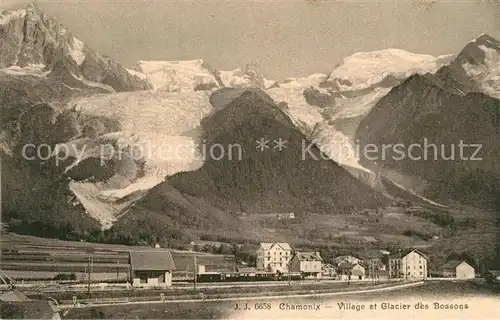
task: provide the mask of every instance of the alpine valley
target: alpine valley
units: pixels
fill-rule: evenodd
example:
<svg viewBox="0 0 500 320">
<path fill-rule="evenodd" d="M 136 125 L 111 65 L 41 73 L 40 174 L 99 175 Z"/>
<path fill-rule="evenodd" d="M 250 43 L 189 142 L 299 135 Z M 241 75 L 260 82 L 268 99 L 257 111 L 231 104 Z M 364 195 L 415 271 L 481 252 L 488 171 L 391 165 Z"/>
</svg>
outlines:
<svg viewBox="0 0 500 320">
<path fill-rule="evenodd" d="M 230 70 L 218 70 L 201 59 L 189 61 L 139 61 L 129 68 L 89 47 L 32 3 L 23 10 L 0 12 L 0 129 L 2 224 L 11 232 L 64 239 L 114 243 L 180 245 L 201 237 L 239 243 L 269 240 L 309 245 L 349 246 L 358 250 L 413 246 L 436 252 L 466 254 L 485 261 L 494 261 L 500 251 L 499 229 L 500 195 L 500 42 L 484 33 L 464 46 L 462 52 L 438 57 L 395 49 L 356 53 L 343 59 L 331 70 L 303 77 L 275 80 L 267 79 L 255 65 L 246 65 Z M 421 143 L 424 138 L 438 144 L 481 143 L 480 161 L 410 160 L 395 161 L 393 157 L 375 161 L 359 156 L 355 149 L 371 144 Z M 234 158 L 206 156 L 215 144 L 234 147 Z M 273 219 L 271 214 L 294 212 L 297 219 Z M 287 141 L 282 150 L 276 149 L 275 140 Z M 258 149 L 260 139 L 270 144 Z"/>
</svg>

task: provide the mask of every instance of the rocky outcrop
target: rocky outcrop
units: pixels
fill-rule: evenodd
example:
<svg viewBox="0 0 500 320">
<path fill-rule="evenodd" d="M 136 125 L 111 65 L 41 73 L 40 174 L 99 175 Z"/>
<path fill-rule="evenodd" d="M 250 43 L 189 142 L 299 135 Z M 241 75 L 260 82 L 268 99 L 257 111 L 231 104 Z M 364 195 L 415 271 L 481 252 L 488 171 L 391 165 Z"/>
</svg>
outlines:
<svg viewBox="0 0 500 320">
<path fill-rule="evenodd" d="M 408 186 L 407 181 L 425 180 L 424 196 L 439 201 L 454 200 L 488 208 L 498 208 L 500 204 L 500 194 L 497 190 L 500 186 L 500 166 L 500 149 L 496 141 L 500 141 L 500 100 L 478 92 L 465 94 L 450 85 L 451 81 L 428 74 L 426 75 L 415 75 L 393 89 L 377 103 L 359 125 L 356 136 L 361 150 L 370 144 L 378 146 L 378 151 L 382 150 L 382 146 L 401 145 L 400 152 L 391 146 L 385 150 L 383 156 L 379 153 L 377 159 L 373 161 L 373 156 L 360 158 L 361 164 L 376 171 L 383 165 L 387 168 L 399 173 L 403 180 L 395 182 Z M 481 146 L 476 155 L 476 147 L 460 147 L 460 143 L 470 145 Z M 414 143 L 422 147 L 409 149 Z M 474 157 L 482 160 L 470 159 Z"/>
<path fill-rule="evenodd" d="M 440 78 L 447 87 L 452 88 L 463 94 L 470 92 L 482 92 L 500 98 L 500 42 L 487 34 L 482 35 L 468 43 L 455 59 L 448 65 L 441 68 L 436 72 L 436 76 Z"/>
<path fill-rule="evenodd" d="M 4 11 L 0 17 L 0 67 L 7 67 L 16 66 L 24 68 L 36 65 L 43 65 L 48 72 L 54 68 L 66 68 L 68 75 L 109 86 L 118 91 L 126 91 L 143 90 L 149 87 L 145 81 L 129 73 L 125 67 L 109 58 L 96 53 L 74 36 L 63 26 L 50 17 L 44 14 L 36 5 L 30 4 L 26 9 L 10 12 Z M 58 69 L 54 74 L 58 76 L 62 70 Z"/>
<path fill-rule="evenodd" d="M 303 92 L 304 97 L 307 103 L 312 106 L 317 106 L 323 108 L 330 107 L 334 106 L 335 100 L 334 96 L 331 95 L 327 92 L 322 92 L 318 89 L 313 87 L 308 87 L 310 88 L 306 88 Z"/>
<path fill-rule="evenodd" d="M 255 64 L 247 64 L 242 67 L 237 68 L 233 70 L 227 71 L 222 71 L 218 72 L 220 79 L 222 82 L 224 87 L 239 88 L 256 88 L 265 89 L 271 87 L 275 82 L 267 79 L 263 77 L 258 68 Z"/>
</svg>

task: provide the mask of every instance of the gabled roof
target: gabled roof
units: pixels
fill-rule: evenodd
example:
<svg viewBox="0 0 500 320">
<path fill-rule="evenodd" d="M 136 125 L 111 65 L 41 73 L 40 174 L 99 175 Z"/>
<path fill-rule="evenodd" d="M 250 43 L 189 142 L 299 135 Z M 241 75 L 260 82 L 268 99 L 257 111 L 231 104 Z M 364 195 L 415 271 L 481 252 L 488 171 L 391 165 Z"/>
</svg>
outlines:
<svg viewBox="0 0 500 320">
<path fill-rule="evenodd" d="M 252 267 L 241 267 L 243 268 L 238 268 L 238 272 L 243 273 L 253 273 L 257 272 L 256 268 Z"/>
<path fill-rule="evenodd" d="M 323 260 L 319 253 L 315 252 L 298 252 L 294 255 L 301 261 L 323 261 Z"/>
<path fill-rule="evenodd" d="M 469 265 L 466 261 L 462 260 L 451 260 L 447 262 L 442 266 L 442 269 L 454 269 L 463 262 L 467 263 Z"/>
<path fill-rule="evenodd" d="M 343 255 L 339 256 L 335 258 L 334 259 L 335 262 L 340 263 L 348 259 L 355 258 L 353 259 L 361 260 L 361 259 L 351 255 Z"/>
<path fill-rule="evenodd" d="M 408 248 L 410 249 L 406 249 L 396 252 L 392 253 L 389 257 L 391 259 L 401 259 L 403 258 L 412 252 L 415 252 L 420 255 L 426 259 L 428 258 L 426 254 L 424 254 L 421 250 L 412 248 Z"/>
<path fill-rule="evenodd" d="M 292 250 L 291 246 L 287 243 L 283 242 L 276 242 L 272 243 L 262 242 L 261 244 L 260 242 L 260 247 L 264 249 L 265 250 L 269 250 L 276 246 L 280 246 L 283 250 Z"/>
<path fill-rule="evenodd" d="M 351 262 L 343 261 L 345 262 L 341 262 L 338 266 L 339 269 L 352 269 L 355 264 L 349 263 Z"/>
<path fill-rule="evenodd" d="M 131 251 L 129 252 L 130 262 L 132 270 L 147 271 L 174 270 L 175 270 L 175 265 L 171 253 L 167 250 L 156 249 L 152 250 Z"/>
</svg>

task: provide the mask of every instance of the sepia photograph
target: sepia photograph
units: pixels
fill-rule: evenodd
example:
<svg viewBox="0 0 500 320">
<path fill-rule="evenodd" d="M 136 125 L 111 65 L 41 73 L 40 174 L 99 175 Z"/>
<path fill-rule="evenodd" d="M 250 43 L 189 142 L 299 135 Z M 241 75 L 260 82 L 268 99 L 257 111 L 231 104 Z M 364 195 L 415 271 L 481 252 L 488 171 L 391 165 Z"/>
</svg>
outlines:
<svg viewBox="0 0 500 320">
<path fill-rule="evenodd" d="M 500 0 L 0 0 L 0 319 L 424 319 L 500 319 Z"/>
</svg>

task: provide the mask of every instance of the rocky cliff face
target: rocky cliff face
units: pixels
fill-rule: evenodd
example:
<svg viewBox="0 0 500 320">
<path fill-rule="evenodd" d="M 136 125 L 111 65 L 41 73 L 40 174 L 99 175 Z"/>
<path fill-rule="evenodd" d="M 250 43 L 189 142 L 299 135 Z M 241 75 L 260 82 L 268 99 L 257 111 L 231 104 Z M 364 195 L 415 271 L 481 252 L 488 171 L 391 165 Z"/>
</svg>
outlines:
<svg viewBox="0 0 500 320">
<path fill-rule="evenodd" d="M 426 197 L 441 200 L 455 200 L 489 208 L 496 208 L 500 203 L 500 194 L 498 190 L 500 183 L 499 169 L 500 151 L 498 144 L 500 137 L 500 101 L 483 93 L 474 92 L 465 94 L 451 85 L 452 81 L 448 78 L 442 79 L 427 73 L 427 75 L 414 75 L 381 99 L 361 122 L 357 131 L 357 137 L 361 149 L 370 144 L 376 145 L 379 151 L 383 145 L 395 146 L 400 143 L 402 155 L 392 147 L 386 150 L 384 156 L 380 152 L 375 160 L 365 157 L 360 160 L 362 164 L 373 169 L 385 166 L 387 171 L 393 170 L 390 176 L 401 178 L 397 182 L 410 189 L 420 189 Z M 460 147 L 460 143 L 468 145 L 481 146 L 479 150 L 475 147 Z M 415 143 L 420 147 L 408 148 Z"/>
<path fill-rule="evenodd" d="M 500 98 L 500 42 L 489 35 L 483 34 L 466 45 L 457 57 L 447 66 L 442 67 L 436 74 L 449 88 L 454 88 L 458 93 L 479 92 L 483 92 L 489 95 Z"/>
<path fill-rule="evenodd" d="M 72 35 L 67 29 L 45 14 L 31 3 L 26 9 L 10 12 L 3 12 L 0 18 L 0 67 L 5 68 L 15 66 L 24 68 L 36 65 L 44 67 L 48 72 L 55 67 L 59 69 L 56 74 L 60 74 L 62 67 L 70 76 L 110 86 L 117 91 L 128 91 L 143 90 L 149 87 L 145 81 L 129 73 L 126 68 L 109 58 L 101 55 L 93 51 L 81 41 Z"/>
</svg>

